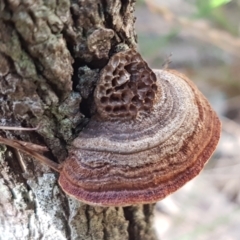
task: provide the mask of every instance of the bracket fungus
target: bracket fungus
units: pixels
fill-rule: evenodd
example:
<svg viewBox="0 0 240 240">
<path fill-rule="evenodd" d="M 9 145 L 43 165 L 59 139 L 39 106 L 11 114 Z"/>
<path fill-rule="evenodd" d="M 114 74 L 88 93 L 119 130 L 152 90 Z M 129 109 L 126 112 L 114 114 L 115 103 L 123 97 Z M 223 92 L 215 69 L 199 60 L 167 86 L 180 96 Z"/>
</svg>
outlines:
<svg viewBox="0 0 240 240">
<path fill-rule="evenodd" d="M 60 172 L 59 184 L 66 193 L 87 204 L 105 206 L 123 206 L 156 202 L 178 189 L 191 179 L 198 175 L 215 149 L 220 136 L 220 121 L 206 99 L 189 79 L 176 71 L 164 70 L 151 70 L 136 51 L 131 49 L 124 52 L 120 52 L 112 56 L 101 72 L 94 94 L 94 99 L 97 111 L 88 124 L 73 142 L 67 159 L 60 165 L 50 161 L 42 156 L 34 154 L 25 146 L 25 151 Z M 14 147 L 21 149 L 16 143 Z"/>
</svg>

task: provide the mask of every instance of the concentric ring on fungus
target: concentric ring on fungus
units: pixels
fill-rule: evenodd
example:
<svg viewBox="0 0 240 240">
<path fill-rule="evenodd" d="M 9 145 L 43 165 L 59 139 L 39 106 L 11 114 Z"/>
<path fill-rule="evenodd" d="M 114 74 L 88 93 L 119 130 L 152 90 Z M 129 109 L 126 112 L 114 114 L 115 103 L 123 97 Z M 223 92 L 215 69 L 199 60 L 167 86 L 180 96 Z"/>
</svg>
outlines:
<svg viewBox="0 0 240 240">
<path fill-rule="evenodd" d="M 136 51 L 132 50 L 118 53 L 111 57 L 108 64 L 102 70 L 94 93 L 94 97 L 97 113 L 74 141 L 69 152 L 69 156 L 62 164 L 58 164 L 39 154 L 33 144 L 0 137 L 0 142 L 18 149 L 34 157 L 60 173 L 59 184 L 66 193 L 81 201 L 92 205 L 109 206 L 123 206 L 155 202 L 175 191 L 197 175 L 203 168 L 215 149 L 220 136 L 220 121 L 206 99 L 189 79 L 176 71 L 164 70 L 151 70 Z M 2 129 L 14 130 L 21 129 L 13 127 L 0 127 Z M 36 130 L 36 128 L 24 130 Z"/>
<path fill-rule="evenodd" d="M 189 79 L 176 71 L 164 70 L 151 70 L 136 51 L 131 50 L 114 54 L 102 71 L 94 93 L 94 98 L 97 109 L 97 113 L 86 127 L 73 142 L 73 146 L 67 159 L 63 164 L 60 173 L 59 183 L 65 192 L 81 201 L 92 205 L 111 206 L 123 206 L 155 202 L 165 197 L 178 189 L 200 172 L 215 149 L 220 136 L 220 121 L 206 99 Z"/>
</svg>

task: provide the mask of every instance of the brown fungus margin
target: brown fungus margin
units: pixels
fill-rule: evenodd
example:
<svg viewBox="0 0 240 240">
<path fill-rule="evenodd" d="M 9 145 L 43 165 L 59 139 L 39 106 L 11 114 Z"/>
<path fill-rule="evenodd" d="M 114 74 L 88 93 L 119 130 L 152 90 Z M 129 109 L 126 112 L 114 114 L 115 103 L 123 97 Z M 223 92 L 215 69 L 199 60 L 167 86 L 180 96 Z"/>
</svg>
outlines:
<svg viewBox="0 0 240 240">
<path fill-rule="evenodd" d="M 148 66 L 134 50 L 127 51 L 115 54 L 103 70 L 94 94 L 97 113 L 91 120 L 87 127 L 80 133 L 73 143 L 73 147 L 68 158 L 64 163 L 60 174 L 59 183 L 65 192 L 81 201 L 92 205 L 107 206 L 124 206 L 156 202 L 180 188 L 187 182 L 199 174 L 214 151 L 219 140 L 221 125 L 217 116 L 206 99 L 189 79 L 176 71 L 150 70 Z M 143 96 L 133 113 L 130 107 L 136 96 Z M 150 107 L 146 100 L 149 89 L 153 96 Z M 138 88 L 140 84 L 147 87 L 143 92 Z M 127 88 L 127 97 L 123 96 Z"/>
</svg>

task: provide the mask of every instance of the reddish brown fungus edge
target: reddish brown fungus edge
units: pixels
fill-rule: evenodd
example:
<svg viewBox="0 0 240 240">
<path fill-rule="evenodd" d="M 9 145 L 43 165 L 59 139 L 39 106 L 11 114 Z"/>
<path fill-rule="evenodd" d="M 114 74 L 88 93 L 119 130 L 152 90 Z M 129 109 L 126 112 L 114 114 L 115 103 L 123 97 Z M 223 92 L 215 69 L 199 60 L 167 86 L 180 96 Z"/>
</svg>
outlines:
<svg viewBox="0 0 240 240">
<path fill-rule="evenodd" d="M 192 89 L 203 101 L 205 105 L 209 110 L 211 121 L 212 125 L 211 130 L 212 135 L 204 149 L 200 152 L 196 159 L 197 159 L 193 164 L 182 172 L 166 183 L 159 184 L 160 186 L 153 188 L 149 188 L 144 190 L 112 191 L 99 192 L 87 191 L 78 187 L 69 181 L 63 170 L 60 174 L 59 183 L 63 190 L 69 195 L 77 199 L 82 202 L 92 205 L 105 206 L 126 206 L 138 204 L 143 204 L 152 203 L 160 200 L 182 187 L 186 183 L 192 179 L 200 173 L 206 163 L 209 159 L 213 153 L 218 143 L 220 136 L 221 128 L 221 124 L 216 114 L 212 109 L 205 97 L 200 93 L 192 82 L 185 76 L 175 71 L 169 71 L 169 72 L 178 76 L 187 82 Z"/>
</svg>

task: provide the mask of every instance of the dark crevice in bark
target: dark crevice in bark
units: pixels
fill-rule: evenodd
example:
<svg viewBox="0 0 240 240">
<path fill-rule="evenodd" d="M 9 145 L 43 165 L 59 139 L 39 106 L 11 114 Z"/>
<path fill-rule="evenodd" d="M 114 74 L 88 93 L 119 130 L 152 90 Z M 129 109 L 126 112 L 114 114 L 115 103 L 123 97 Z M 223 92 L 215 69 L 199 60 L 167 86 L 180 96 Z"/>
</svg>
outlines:
<svg viewBox="0 0 240 240">
<path fill-rule="evenodd" d="M 146 222 L 150 222 L 151 220 L 152 214 L 154 210 L 155 206 L 155 204 L 146 204 L 144 205 L 143 206 L 143 211 L 145 219 Z"/>
<path fill-rule="evenodd" d="M 143 240 L 152 240 L 156 239 L 155 237 L 155 233 L 153 232 L 151 227 L 152 223 L 153 212 L 154 206 L 153 204 L 145 204 L 147 205 L 142 205 L 126 207 L 124 209 L 124 213 L 125 219 L 129 221 L 128 230 L 129 236 L 129 240 L 136 240 L 134 239 Z"/>
<path fill-rule="evenodd" d="M 131 207 L 124 207 L 123 209 L 125 218 L 128 222 L 128 232 L 129 236 L 128 240 L 132 240 L 135 239 L 134 231 L 133 227 L 134 221 L 133 210 L 132 212 Z"/>
<path fill-rule="evenodd" d="M 65 228 L 67 239 L 67 240 L 71 240 L 71 228 L 69 223 L 70 213 L 69 203 L 68 199 L 64 196 L 63 203 L 64 209 L 63 207 L 64 212 L 64 216 L 66 220 L 65 223 Z"/>
<path fill-rule="evenodd" d="M 129 0 L 121 0 L 122 3 L 120 11 L 121 15 L 124 16 L 126 12 L 128 4 L 129 4 Z"/>
<path fill-rule="evenodd" d="M 102 68 L 107 64 L 108 60 L 106 59 L 96 59 L 92 61 L 85 66 L 89 66 L 89 68 L 94 69 L 100 69 Z"/>
<path fill-rule="evenodd" d="M 90 223 L 91 219 L 89 214 L 90 208 L 89 204 L 88 206 L 87 204 L 85 207 L 85 213 L 87 221 L 86 226 L 87 224 L 87 228 L 86 235 L 87 235 L 91 234 L 90 229 Z"/>
<path fill-rule="evenodd" d="M 106 0 L 101 0 L 102 6 L 102 10 L 103 10 L 102 12 L 105 20 L 104 25 L 105 23 L 106 28 L 110 28 L 113 29 L 113 27 L 111 23 L 112 23 L 112 18 L 110 14 L 109 14 L 107 10 L 108 10 L 108 1 Z"/>
<path fill-rule="evenodd" d="M 76 91 L 78 90 L 76 88 L 79 82 L 79 77 L 78 75 L 79 67 L 84 66 L 85 66 L 84 62 L 79 59 L 75 59 L 75 60 L 72 66 L 73 66 L 73 73 L 72 77 L 73 85 L 73 90 Z"/>
<path fill-rule="evenodd" d="M 97 6 L 98 10 L 98 14 L 103 20 L 104 18 L 104 9 L 101 4 L 98 3 Z"/>
<path fill-rule="evenodd" d="M 103 240 L 109 240 L 107 233 L 107 230 L 105 225 L 107 224 L 105 222 L 103 217 L 102 225 L 103 223 Z M 104 210 L 104 212 L 105 212 L 105 211 Z M 104 213 L 104 215 L 105 215 L 105 214 Z"/>
<path fill-rule="evenodd" d="M 13 169 L 14 175 L 16 175 L 16 180 L 21 182 L 25 184 L 26 182 L 22 175 L 22 170 L 19 162 L 16 157 L 16 151 L 18 150 L 11 148 L 13 147 L 7 147 L 8 150 L 6 151 L 5 158 L 6 162 L 7 162 L 10 169 Z"/>
<path fill-rule="evenodd" d="M 80 110 L 83 115 L 84 113 L 85 118 L 91 118 L 92 115 L 91 112 L 90 108 L 93 102 L 93 100 L 91 96 L 90 98 L 86 99 L 82 99 L 81 103 L 80 104 Z"/>
</svg>

